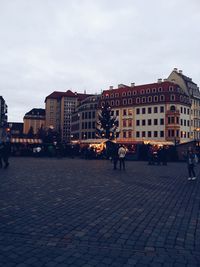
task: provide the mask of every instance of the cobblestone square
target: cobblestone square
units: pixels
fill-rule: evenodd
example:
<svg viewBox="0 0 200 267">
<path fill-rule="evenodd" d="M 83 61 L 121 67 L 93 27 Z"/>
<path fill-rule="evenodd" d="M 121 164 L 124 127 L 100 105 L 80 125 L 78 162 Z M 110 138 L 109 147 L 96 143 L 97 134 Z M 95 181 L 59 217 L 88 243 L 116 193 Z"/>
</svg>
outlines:
<svg viewBox="0 0 200 267">
<path fill-rule="evenodd" d="M 114 170 L 110 161 L 102 160 L 89 160 L 65 158 L 61 159 L 51 158 L 11 158 L 9 169 L 0 169 L 0 266 L 9 267 L 13 266 L 22 267 L 31 266 L 38 267 L 42 266 L 46 267 L 77 266 L 85 267 L 102 266 L 139 266 L 153 266 L 196 267 L 200 266 L 200 200 L 199 165 L 197 169 L 197 180 L 188 182 L 187 168 L 185 163 L 170 163 L 166 166 L 150 166 L 145 162 L 126 162 L 126 171 Z"/>
</svg>

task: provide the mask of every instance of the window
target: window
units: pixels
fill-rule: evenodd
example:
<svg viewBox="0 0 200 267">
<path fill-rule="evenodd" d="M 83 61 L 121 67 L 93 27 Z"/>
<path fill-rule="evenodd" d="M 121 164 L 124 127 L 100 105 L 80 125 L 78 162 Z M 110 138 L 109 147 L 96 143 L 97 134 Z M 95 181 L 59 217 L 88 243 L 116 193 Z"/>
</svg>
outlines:
<svg viewBox="0 0 200 267">
<path fill-rule="evenodd" d="M 158 113 L 158 107 L 154 107 L 154 113 Z"/>
<path fill-rule="evenodd" d="M 162 92 L 162 87 L 159 87 L 158 90 L 158 92 Z"/>
<path fill-rule="evenodd" d="M 158 102 L 158 96 L 154 96 L 154 102 Z"/>
<path fill-rule="evenodd" d="M 136 110 L 136 114 L 140 114 L 140 109 L 138 107 Z"/>
<path fill-rule="evenodd" d="M 142 131 L 142 137 L 146 137 L 146 132 L 144 131 Z"/>
<path fill-rule="evenodd" d="M 123 127 L 126 127 L 126 120 L 123 120 Z"/>
<path fill-rule="evenodd" d="M 114 106 L 114 100 L 111 101 L 111 106 Z"/>
<path fill-rule="evenodd" d="M 140 120 L 136 120 L 136 126 L 140 126 Z"/>
<path fill-rule="evenodd" d="M 146 103 L 146 97 L 142 97 L 142 103 Z"/>
<path fill-rule="evenodd" d="M 164 101 L 165 100 L 165 96 L 164 95 L 160 95 L 160 101 Z"/>
<path fill-rule="evenodd" d="M 170 99 L 171 101 L 175 101 L 175 95 L 170 95 Z"/>
<path fill-rule="evenodd" d="M 183 107 L 181 106 L 180 112 L 183 113 Z"/>
<path fill-rule="evenodd" d="M 130 97 L 128 100 L 128 104 L 132 104 L 132 99 Z"/>
<path fill-rule="evenodd" d="M 142 126 L 145 126 L 146 125 L 146 121 L 144 120 L 142 120 Z"/>
<path fill-rule="evenodd" d="M 147 100 L 148 102 L 152 102 L 152 96 L 148 96 Z"/>
<path fill-rule="evenodd" d="M 133 112 L 132 113 L 132 109 L 128 109 L 128 115 L 131 116 L 132 116 Z"/>
<path fill-rule="evenodd" d="M 128 91 L 127 94 L 129 96 L 131 96 L 131 91 Z"/>
<path fill-rule="evenodd" d="M 122 96 L 126 96 L 126 92 L 124 92 L 123 91 Z"/>
<path fill-rule="evenodd" d="M 136 133 L 136 137 L 139 138 L 140 136 L 140 132 L 138 130 Z"/>
<path fill-rule="evenodd" d="M 164 131 L 160 131 L 160 137 L 164 137 Z"/>
<path fill-rule="evenodd" d="M 132 120 L 129 119 L 128 122 L 128 127 L 132 127 Z"/>
<path fill-rule="evenodd" d="M 154 125 L 158 125 L 158 119 L 154 119 Z"/>
<path fill-rule="evenodd" d="M 151 131 L 148 131 L 148 137 L 151 137 Z"/>
<path fill-rule="evenodd" d="M 144 108 L 142 108 L 142 114 L 145 114 L 146 113 L 146 109 Z"/>
<path fill-rule="evenodd" d="M 160 125 L 164 125 L 164 119 L 162 117 L 160 120 Z"/>
<path fill-rule="evenodd" d="M 115 97 L 119 97 L 119 93 L 115 93 Z"/>
<path fill-rule="evenodd" d="M 123 99 L 123 105 L 127 105 L 127 99 Z"/>
<path fill-rule="evenodd" d="M 136 98 L 136 103 L 140 103 L 140 98 Z"/>
<path fill-rule="evenodd" d="M 116 106 L 119 106 L 120 103 L 119 100 L 116 100 Z"/>
<path fill-rule="evenodd" d="M 126 109 L 123 109 L 123 116 L 126 116 L 127 114 L 127 113 Z"/>
<path fill-rule="evenodd" d="M 151 114 L 152 112 L 152 108 L 150 107 L 148 107 L 148 114 Z"/>
<path fill-rule="evenodd" d="M 154 137 L 158 137 L 158 132 L 156 131 L 154 131 Z"/>
<path fill-rule="evenodd" d="M 123 134 L 123 138 L 126 138 L 126 132 L 124 130 Z"/>
<path fill-rule="evenodd" d="M 151 119 L 148 119 L 148 125 L 151 125 L 152 124 Z"/>
<path fill-rule="evenodd" d="M 164 106 L 160 106 L 160 113 L 163 113 L 164 111 Z"/>
</svg>

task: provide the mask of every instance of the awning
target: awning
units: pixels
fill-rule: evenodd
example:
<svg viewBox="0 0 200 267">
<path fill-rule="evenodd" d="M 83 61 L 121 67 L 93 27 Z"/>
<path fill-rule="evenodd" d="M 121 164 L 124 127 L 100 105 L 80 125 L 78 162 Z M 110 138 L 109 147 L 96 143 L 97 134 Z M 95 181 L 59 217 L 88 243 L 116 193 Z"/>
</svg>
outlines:
<svg viewBox="0 0 200 267">
<path fill-rule="evenodd" d="M 42 140 L 41 139 L 31 138 L 33 139 L 29 138 L 11 138 L 10 142 L 13 143 L 17 143 L 32 144 L 41 144 L 42 142 Z"/>
</svg>

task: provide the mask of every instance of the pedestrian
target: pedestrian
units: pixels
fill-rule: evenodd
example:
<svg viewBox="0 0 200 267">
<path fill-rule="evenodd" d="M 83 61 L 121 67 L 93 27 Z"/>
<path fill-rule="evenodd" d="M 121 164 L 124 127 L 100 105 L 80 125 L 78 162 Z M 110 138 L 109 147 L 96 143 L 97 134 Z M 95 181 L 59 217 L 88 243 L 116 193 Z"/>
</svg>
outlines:
<svg viewBox="0 0 200 267">
<path fill-rule="evenodd" d="M 122 166 L 124 171 L 125 169 L 125 160 L 126 150 L 124 146 L 122 145 L 121 144 L 118 150 L 118 153 L 120 165 L 120 171 L 122 168 Z"/>
<path fill-rule="evenodd" d="M 196 155 L 193 151 L 191 147 L 188 148 L 187 157 L 187 161 L 188 173 L 189 175 L 188 180 L 194 180 L 196 179 L 196 175 L 194 169 L 196 162 L 197 164 L 196 160 L 197 156 Z"/>
<path fill-rule="evenodd" d="M 117 144 L 114 144 L 111 151 L 111 155 L 113 164 L 113 169 L 116 170 L 117 169 L 117 165 L 119 158 L 118 153 L 118 149 L 119 149 Z"/>
<path fill-rule="evenodd" d="M 10 153 L 10 144 L 8 140 L 7 140 L 4 142 L 0 141 L 0 168 L 4 167 L 3 166 L 2 161 L 3 160 L 5 170 L 9 165 L 9 162 L 8 161 Z"/>
</svg>

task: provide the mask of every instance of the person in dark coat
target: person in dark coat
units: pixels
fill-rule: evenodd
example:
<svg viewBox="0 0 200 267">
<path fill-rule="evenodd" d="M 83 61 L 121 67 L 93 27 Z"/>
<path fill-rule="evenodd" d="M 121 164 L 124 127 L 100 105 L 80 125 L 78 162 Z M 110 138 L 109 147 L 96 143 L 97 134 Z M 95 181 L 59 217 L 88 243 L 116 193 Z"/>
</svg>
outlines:
<svg viewBox="0 0 200 267">
<path fill-rule="evenodd" d="M 118 152 L 118 145 L 116 144 L 112 147 L 111 158 L 112 156 L 113 165 L 113 169 L 116 170 L 117 168 L 117 164 L 119 159 Z"/>
<path fill-rule="evenodd" d="M 8 141 L 4 142 L 0 141 L 0 168 L 4 167 L 3 166 L 2 161 L 3 160 L 5 170 L 9 165 L 9 162 L 8 161 L 10 153 L 10 143 Z"/>
<path fill-rule="evenodd" d="M 195 163 L 196 156 L 191 147 L 189 147 L 187 154 L 187 159 L 188 173 L 189 175 L 188 180 L 195 180 L 196 178 L 196 174 L 194 170 L 194 169 L 196 162 Z"/>
</svg>

